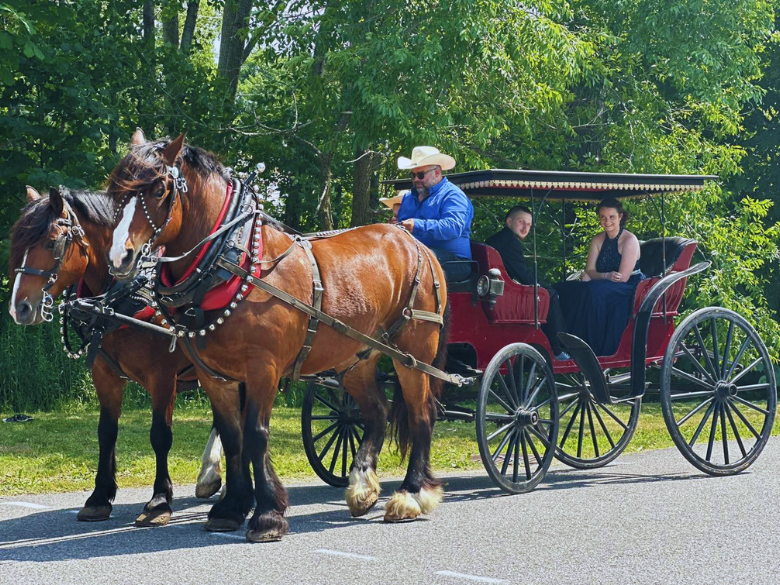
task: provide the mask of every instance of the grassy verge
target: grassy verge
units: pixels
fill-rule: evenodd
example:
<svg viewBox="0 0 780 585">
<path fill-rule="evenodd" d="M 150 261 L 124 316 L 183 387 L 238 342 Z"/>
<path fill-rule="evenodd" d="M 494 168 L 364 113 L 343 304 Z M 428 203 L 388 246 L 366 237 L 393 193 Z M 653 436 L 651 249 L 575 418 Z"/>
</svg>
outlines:
<svg viewBox="0 0 780 585">
<path fill-rule="evenodd" d="M 27 423 L 0 424 L 0 495 L 62 491 L 92 490 L 97 465 L 98 451 L 97 431 L 98 415 L 95 407 L 87 406 L 51 413 L 31 413 L 35 420 Z M 154 473 L 154 456 L 149 442 L 150 410 L 129 404 L 122 415 L 117 446 L 117 478 L 120 488 L 152 486 Z M 175 485 L 195 483 L 200 464 L 200 458 L 210 429 L 211 415 L 208 405 L 182 403 L 174 413 L 174 439 L 169 461 L 171 477 Z M 301 442 L 300 409 L 280 406 L 273 410 L 271 452 L 276 469 L 283 481 L 316 478 L 306 459 Z M 436 471 L 481 469 L 473 423 L 437 423 L 432 450 L 432 465 Z M 673 447 L 658 404 L 644 404 L 638 429 L 626 452 Z M 402 475 L 405 471 L 393 446 L 384 446 L 379 467 L 380 475 Z M 776 423 L 773 434 L 780 434 L 780 423 Z M 14 413 L 3 413 L 1 418 Z"/>
</svg>

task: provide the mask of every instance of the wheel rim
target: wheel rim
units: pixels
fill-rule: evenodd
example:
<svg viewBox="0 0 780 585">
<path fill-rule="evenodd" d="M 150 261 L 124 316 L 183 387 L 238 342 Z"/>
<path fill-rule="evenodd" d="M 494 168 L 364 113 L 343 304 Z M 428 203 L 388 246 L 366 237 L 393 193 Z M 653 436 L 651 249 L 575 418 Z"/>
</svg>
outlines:
<svg viewBox="0 0 780 585">
<path fill-rule="evenodd" d="M 478 442 L 483 463 L 492 479 L 505 491 L 512 493 L 526 492 L 534 488 L 545 475 L 553 456 L 558 427 L 558 406 L 554 381 L 547 365 L 541 355 L 532 348 L 518 344 L 506 348 L 494 357 L 487 369 L 483 378 L 478 407 L 477 420 Z"/>
<path fill-rule="evenodd" d="M 362 416 L 357 402 L 346 392 L 314 384 L 308 384 L 302 412 L 302 425 L 304 445 L 307 457 L 315 473 L 328 484 L 338 487 L 345 487 L 348 483 L 348 478 L 352 463 L 363 439 L 364 427 Z"/>
<path fill-rule="evenodd" d="M 560 430 L 555 457 L 569 466 L 582 469 L 600 467 L 612 461 L 626 448 L 636 429 L 641 407 L 641 398 L 612 405 L 603 405 L 596 402 L 589 391 L 585 378 L 581 373 L 559 375 L 558 386 L 558 397 L 560 416 Z"/>
<path fill-rule="evenodd" d="M 702 471 L 714 474 L 738 473 L 751 464 L 758 456 L 769 438 L 776 410 L 776 388 L 773 369 L 763 342 L 747 321 L 736 313 L 723 309 L 703 309 L 688 317 L 673 336 L 665 358 L 661 392 L 663 413 L 672 437 L 684 456 Z"/>
</svg>

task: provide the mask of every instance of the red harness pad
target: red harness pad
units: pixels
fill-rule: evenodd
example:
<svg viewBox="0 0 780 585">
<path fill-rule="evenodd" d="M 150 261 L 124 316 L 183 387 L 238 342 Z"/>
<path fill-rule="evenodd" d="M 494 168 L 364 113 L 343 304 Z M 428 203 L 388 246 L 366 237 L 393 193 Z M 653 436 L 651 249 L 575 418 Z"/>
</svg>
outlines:
<svg viewBox="0 0 780 585">
<path fill-rule="evenodd" d="M 149 322 L 155 313 L 154 308 L 148 305 L 133 315 L 133 318 L 139 320 Z M 77 285 L 77 298 L 89 298 L 95 296 L 82 278 Z M 118 328 L 121 329 L 129 328 L 129 325 L 123 325 Z"/>
</svg>

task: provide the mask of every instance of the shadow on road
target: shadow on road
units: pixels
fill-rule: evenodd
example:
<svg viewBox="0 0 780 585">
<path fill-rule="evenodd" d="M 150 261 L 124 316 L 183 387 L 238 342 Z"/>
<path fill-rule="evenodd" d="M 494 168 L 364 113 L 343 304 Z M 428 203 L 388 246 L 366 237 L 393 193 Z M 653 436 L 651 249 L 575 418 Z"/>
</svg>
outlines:
<svg viewBox="0 0 780 585">
<path fill-rule="evenodd" d="M 95 558 L 225 545 L 248 544 L 243 539 L 246 523 L 241 529 L 228 535 L 207 533 L 203 528 L 209 508 L 217 500 L 205 501 L 185 496 L 174 501 L 174 517 L 168 526 L 160 528 L 137 528 L 132 524 L 145 502 L 116 504 L 109 520 L 96 523 L 78 523 L 72 510 L 47 510 L 0 522 L 0 561 L 44 562 Z M 344 490 L 323 485 L 289 486 L 291 536 L 334 530 L 345 527 L 382 522 L 383 503 L 400 485 L 401 481 L 383 481 L 380 503 L 366 517 L 354 518 L 350 516 L 343 498 Z M 702 474 L 691 472 L 651 475 L 621 472 L 608 467 L 597 470 L 584 470 L 563 469 L 550 472 L 536 491 L 584 488 L 607 484 L 630 484 L 715 479 Z M 446 476 L 444 504 L 508 496 L 499 490 L 486 475 Z M 323 509 L 296 514 L 296 507 L 319 504 Z"/>
</svg>

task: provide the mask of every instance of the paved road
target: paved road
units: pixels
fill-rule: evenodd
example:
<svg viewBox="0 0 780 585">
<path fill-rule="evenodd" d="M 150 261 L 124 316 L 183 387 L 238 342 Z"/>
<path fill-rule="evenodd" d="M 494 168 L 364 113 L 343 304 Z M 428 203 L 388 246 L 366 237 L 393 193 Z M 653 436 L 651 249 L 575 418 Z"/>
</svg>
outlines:
<svg viewBox="0 0 780 585">
<path fill-rule="evenodd" d="M 194 499 L 192 485 L 178 490 L 174 519 L 166 528 L 136 529 L 131 524 L 148 496 L 147 490 L 121 490 L 110 521 L 94 524 L 77 523 L 74 515 L 87 496 L 83 493 L 0 498 L 0 584 L 48 583 L 89 585 L 93 583 L 309 583 L 313 584 L 370 583 L 620 583 L 705 583 L 776 584 L 780 579 L 780 539 L 778 501 L 780 493 L 780 439 L 772 439 L 758 462 L 744 475 L 715 479 L 698 473 L 674 449 L 622 456 L 614 465 L 587 473 L 559 467 L 531 494 L 507 497 L 494 488 L 485 474 L 447 476 L 446 500 L 429 519 L 400 525 L 383 524 L 381 506 L 398 482 L 384 481 L 383 496 L 375 512 L 362 519 L 350 519 L 340 490 L 317 484 L 290 486 L 290 534 L 280 543 L 252 545 L 244 541 L 243 533 L 211 534 L 202 530 L 209 504 Z"/>
</svg>

